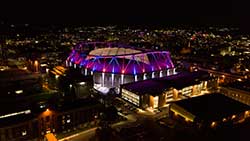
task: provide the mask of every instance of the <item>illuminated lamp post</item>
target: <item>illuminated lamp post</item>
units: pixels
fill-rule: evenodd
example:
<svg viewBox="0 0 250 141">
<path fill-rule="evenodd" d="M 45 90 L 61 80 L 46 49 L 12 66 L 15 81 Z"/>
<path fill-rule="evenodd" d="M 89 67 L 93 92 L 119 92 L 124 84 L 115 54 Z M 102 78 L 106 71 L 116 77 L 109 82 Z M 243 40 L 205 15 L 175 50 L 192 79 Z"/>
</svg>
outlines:
<svg viewBox="0 0 250 141">
<path fill-rule="evenodd" d="M 152 72 L 152 78 L 155 78 L 155 72 Z"/>
<path fill-rule="evenodd" d="M 122 70 L 121 79 L 121 84 L 125 83 L 124 82 L 124 76 L 125 70 Z"/>
<path fill-rule="evenodd" d="M 102 86 L 104 86 L 105 74 L 106 69 L 104 68 L 103 67 L 102 74 Z"/>
<path fill-rule="evenodd" d="M 68 66 L 68 61 L 66 59 L 65 64 L 67 68 Z"/>
<path fill-rule="evenodd" d="M 146 80 L 147 79 L 146 74 L 145 72 L 143 75 L 143 80 Z"/>
<path fill-rule="evenodd" d="M 34 62 L 35 72 L 38 72 L 38 61 L 36 59 Z"/>
<path fill-rule="evenodd" d="M 160 73 L 160 77 L 163 77 L 163 73 L 161 69 Z"/>
<path fill-rule="evenodd" d="M 84 72 L 86 77 L 87 75 L 87 68 L 86 67 Z"/>
</svg>

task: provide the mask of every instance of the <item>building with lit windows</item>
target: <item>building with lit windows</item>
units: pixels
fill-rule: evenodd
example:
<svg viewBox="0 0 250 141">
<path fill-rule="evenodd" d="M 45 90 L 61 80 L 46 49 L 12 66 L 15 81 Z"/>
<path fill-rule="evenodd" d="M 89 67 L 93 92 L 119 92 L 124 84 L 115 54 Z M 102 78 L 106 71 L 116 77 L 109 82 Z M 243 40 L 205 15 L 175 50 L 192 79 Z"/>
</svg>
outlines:
<svg viewBox="0 0 250 141">
<path fill-rule="evenodd" d="M 231 83 L 224 85 L 220 86 L 220 93 L 221 93 L 233 99 L 248 105 L 250 106 L 250 82 L 249 80 L 246 80 L 242 81 L 235 81 Z"/>
<path fill-rule="evenodd" d="M 245 120 L 246 119 L 250 117 L 250 108 L 249 106 L 232 99 L 219 93 L 211 93 L 213 94 L 208 94 L 196 97 L 190 99 L 186 99 L 178 101 L 175 102 L 170 105 L 169 112 L 170 117 L 176 120 L 178 120 L 185 124 L 190 125 L 194 125 L 194 127 L 202 128 L 205 127 L 205 128 L 209 127 L 214 128 L 236 124 L 244 122 Z"/>
<path fill-rule="evenodd" d="M 22 70 L 10 69 L 6 70 L 0 71 L 0 85 L 1 89 L 0 110 L 0 141 L 24 140 L 39 139 L 43 138 L 46 134 L 51 133 L 56 134 L 60 133 L 69 132 L 75 130 L 79 127 L 83 127 L 87 124 L 91 123 L 96 124 L 96 122 L 102 109 L 103 105 L 96 100 L 85 96 L 85 94 L 81 94 L 79 91 L 87 90 L 88 84 L 85 84 L 85 82 L 77 82 L 74 86 L 72 82 L 72 92 L 74 90 L 78 97 L 82 98 L 73 101 L 67 97 L 64 97 L 65 101 L 62 101 L 61 93 L 53 91 L 46 91 L 42 90 L 39 76 L 35 74 Z M 75 88 L 75 85 L 79 85 L 80 86 Z"/>
<path fill-rule="evenodd" d="M 145 109 L 147 108 L 156 109 L 164 106 L 171 102 L 179 100 L 193 97 L 207 93 L 217 87 L 217 78 L 211 76 L 205 72 L 181 72 L 177 74 L 170 76 L 159 78 L 152 79 L 141 81 L 125 84 L 121 86 L 121 97 L 125 100 L 131 103 L 140 108 Z"/>
<path fill-rule="evenodd" d="M 137 49 L 134 47 L 113 43 L 101 42 L 92 42 L 90 43 L 81 43 L 76 46 L 72 51 L 70 55 L 66 61 L 66 66 L 77 68 L 82 68 L 83 75 L 93 75 L 94 88 L 104 93 L 108 92 L 110 88 L 116 88 L 116 92 L 119 93 L 119 89 L 120 85 L 132 82 L 154 78 L 162 77 L 171 75 L 176 74 L 174 66 L 170 57 L 170 53 L 167 51 L 156 51 L 141 49 Z"/>
<path fill-rule="evenodd" d="M 32 101 L 28 97 L 36 96 L 36 94 L 42 93 L 42 85 L 41 80 L 39 75 L 30 72 L 26 70 L 18 69 L 5 69 L 0 71 L 0 86 L 1 90 L 0 109 L 0 141 L 19 140 L 27 140 L 31 138 L 35 138 L 38 135 L 37 128 L 38 121 L 34 117 L 34 112 L 32 109 Z"/>
<path fill-rule="evenodd" d="M 39 120 L 38 129 L 39 136 L 42 136 L 47 134 L 48 133 L 58 134 L 59 133 L 65 133 L 70 132 L 77 129 L 77 128 L 81 128 L 91 123 L 96 125 L 101 111 L 102 111 L 103 105 L 101 104 L 97 101 L 93 99 L 80 99 L 82 100 L 77 100 L 73 102 L 63 102 L 59 105 L 54 108 L 47 109 L 38 116 L 37 119 Z"/>
</svg>

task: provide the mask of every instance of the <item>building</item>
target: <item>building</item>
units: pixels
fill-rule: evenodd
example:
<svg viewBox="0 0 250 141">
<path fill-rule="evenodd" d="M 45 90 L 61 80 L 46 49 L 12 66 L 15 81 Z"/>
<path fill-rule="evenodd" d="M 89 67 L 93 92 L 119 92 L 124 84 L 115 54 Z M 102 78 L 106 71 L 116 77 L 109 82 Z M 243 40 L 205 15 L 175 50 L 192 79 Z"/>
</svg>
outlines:
<svg viewBox="0 0 250 141">
<path fill-rule="evenodd" d="M 34 117 L 33 112 L 30 105 L 22 103 L 18 103 L 15 101 L 6 101 L 5 99 L 5 102 L 1 100 L 0 115 L 0 140 L 2 141 L 17 140 L 26 140 L 30 139 L 35 138 L 38 136 L 38 120 Z"/>
<path fill-rule="evenodd" d="M 196 96 L 206 93 L 211 90 L 217 87 L 217 79 L 204 72 L 181 72 L 176 75 L 153 79 L 141 81 L 125 84 L 121 86 L 121 97 L 125 100 L 143 109 L 148 108 L 156 109 L 162 107 L 171 102 Z"/>
<path fill-rule="evenodd" d="M 36 93 L 38 93 L 42 91 L 42 87 L 41 78 L 38 74 L 32 73 L 26 70 L 18 69 L 5 69 L 7 70 L 0 71 L 0 80 L 1 96 L 10 97 L 22 96 L 27 95 L 32 95 Z"/>
<path fill-rule="evenodd" d="M 73 102 L 67 101 L 69 102 L 62 102 L 57 105 L 54 107 L 47 109 L 41 113 L 36 117 L 39 121 L 39 128 L 38 126 L 39 131 L 38 131 L 40 136 L 42 136 L 46 134 L 47 133 L 56 133 L 54 134 L 62 133 L 66 133 L 77 129 L 78 128 L 84 127 L 86 123 L 91 124 L 89 122 L 93 122 L 92 124 L 97 124 L 97 121 L 101 112 L 102 112 L 103 105 L 101 104 L 97 101 L 93 99 L 81 99 Z"/>
<path fill-rule="evenodd" d="M 0 71 L 0 84 L 1 88 L 0 111 L 0 141 L 21 140 L 26 140 L 42 138 L 48 133 L 59 134 L 57 133 L 69 132 L 75 130 L 79 127 L 84 126 L 89 123 L 97 124 L 97 122 L 99 115 L 102 110 L 103 105 L 96 100 L 84 96 L 84 93 L 78 96 L 82 98 L 77 100 L 66 99 L 67 97 L 62 101 L 61 93 L 56 92 L 46 91 L 41 88 L 40 77 L 25 70 L 9 69 Z M 82 86 L 77 91 L 87 90 L 85 84 L 81 83 L 76 83 Z"/>
<path fill-rule="evenodd" d="M 211 93 L 213 94 L 209 94 L 196 97 L 189 99 L 182 100 L 172 103 L 170 106 L 169 114 L 171 118 L 181 121 L 184 123 L 188 124 L 190 123 L 196 127 L 212 127 L 212 128 L 221 126 L 226 125 L 230 125 L 239 123 L 243 122 L 246 118 L 250 117 L 250 107 L 247 105 L 241 103 L 223 95 L 218 93 Z"/>
<path fill-rule="evenodd" d="M 0 120 L 0 141 L 19 140 L 42 139 L 46 134 L 50 133 L 57 134 L 69 132 L 83 127 L 87 124 L 97 125 L 100 113 L 102 112 L 103 108 L 102 104 L 101 104 L 95 100 L 91 99 L 83 99 L 76 101 L 70 103 L 66 102 L 61 103 L 57 106 L 55 105 L 50 108 L 46 108 L 40 107 L 40 110 L 34 109 L 30 103 L 21 104 L 24 102 L 19 101 L 15 101 L 14 104 L 9 103 L 8 113 L 4 113 L 1 107 Z"/>
<path fill-rule="evenodd" d="M 245 104 L 250 105 L 250 82 L 249 80 L 245 80 L 243 81 L 235 81 L 231 83 L 224 85 L 220 86 L 220 93 L 221 93 L 231 98 L 241 102 Z"/>
<path fill-rule="evenodd" d="M 170 57 L 170 53 L 167 51 L 153 51 L 149 50 L 137 49 L 134 47 L 118 44 L 106 42 L 92 42 L 90 43 L 81 43 L 76 46 L 72 51 L 70 55 L 66 61 L 66 66 L 77 68 L 82 68 L 82 73 L 85 75 L 93 75 L 94 88 L 104 93 L 108 92 L 110 88 L 116 88 L 117 93 L 119 93 L 119 88 L 121 84 L 124 84 L 137 81 L 154 78 L 172 75 L 172 74 L 176 74 L 175 69 Z"/>
</svg>

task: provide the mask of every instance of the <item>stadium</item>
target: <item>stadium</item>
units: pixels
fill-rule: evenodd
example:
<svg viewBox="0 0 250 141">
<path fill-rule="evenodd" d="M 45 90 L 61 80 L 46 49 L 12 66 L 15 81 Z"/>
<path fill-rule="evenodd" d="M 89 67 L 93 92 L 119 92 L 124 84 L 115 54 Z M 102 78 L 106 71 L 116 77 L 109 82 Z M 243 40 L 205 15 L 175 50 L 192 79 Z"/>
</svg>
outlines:
<svg viewBox="0 0 250 141">
<path fill-rule="evenodd" d="M 148 79 L 167 76 L 170 75 L 175 74 L 175 69 L 171 59 L 169 51 L 155 51 L 143 49 L 138 49 L 134 47 L 120 44 L 116 43 L 102 42 L 82 42 L 75 46 L 66 61 L 66 66 L 70 67 L 79 68 L 82 70 L 82 75 L 93 75 L 94 88 L 99 91 L 103 93 L 107 93 L 110 88 L 115 88 L 116 92 L 119 93 L 119 88 L 121 84 Z"/>
</svg>

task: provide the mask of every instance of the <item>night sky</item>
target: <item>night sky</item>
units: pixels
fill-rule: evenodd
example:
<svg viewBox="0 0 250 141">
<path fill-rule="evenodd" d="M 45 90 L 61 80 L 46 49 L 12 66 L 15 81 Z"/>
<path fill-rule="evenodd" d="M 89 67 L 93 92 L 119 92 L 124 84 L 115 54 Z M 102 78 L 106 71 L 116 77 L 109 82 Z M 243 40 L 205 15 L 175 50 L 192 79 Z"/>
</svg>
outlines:
<svg viewBox="0 0 250 141">
<path fill-rule="evenodd" d="M 150 2 L 145 0 L 129 1 L 94 1 L 88 2 L 84 1 L 80 2 L 75 2 L 71 1 L 65 2 L 60 1 L 54 2 L 32 2 L 34 3 L 26 2 L 19 2 L 15 4 L 1 4 L 1 14 L 0 14 L 2 21 L 6 21 L 9 23 L 54 24 L 59 24 L 66 23 L 71 24 L 76 23 L 92 25 L 111 24 L 150 24 L 161 25 L 178 24 L 201 25 L 205 25 L 209 24 L 216 25 L 231 25 L 240 27 L 242 29 L 250 31 L 248 25 L 250 25 L 250 12 L 247 4 L 237 0 L 219 0 L 215 1 L 211 0 L 210 1 L 206 0 L 195 1 L 189 0 L 175 0 L 162 2 L 155 0 Z"/>
</svg>

